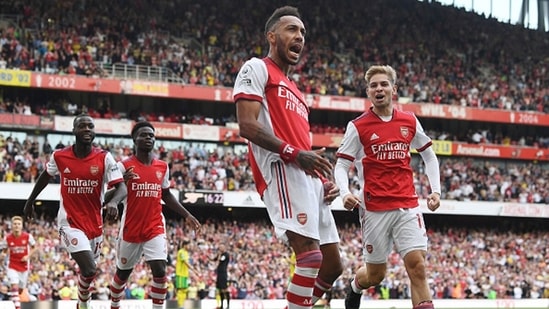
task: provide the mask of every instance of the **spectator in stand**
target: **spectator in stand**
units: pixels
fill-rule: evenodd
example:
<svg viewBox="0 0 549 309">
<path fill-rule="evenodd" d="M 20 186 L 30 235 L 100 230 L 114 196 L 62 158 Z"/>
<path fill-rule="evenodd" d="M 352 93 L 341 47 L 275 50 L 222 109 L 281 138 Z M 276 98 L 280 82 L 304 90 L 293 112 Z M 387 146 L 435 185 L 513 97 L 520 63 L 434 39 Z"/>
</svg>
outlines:
<svg viewBox="0 0 549 309">
<path fill-rule="evenodd" d="M 55 149 L 57 150 L 64 149 L 65 147 L 65 146 L 60 139 L 59 142 L 56 144 Z"/>
<path fill-rule="evenodd" d="M 42 153 L 46 155 L 47 155 L 51 154 L 53 150 L 51 145 L 50 144 L 48 140 L 45 140 L 42 147 Z"/>
</svg>

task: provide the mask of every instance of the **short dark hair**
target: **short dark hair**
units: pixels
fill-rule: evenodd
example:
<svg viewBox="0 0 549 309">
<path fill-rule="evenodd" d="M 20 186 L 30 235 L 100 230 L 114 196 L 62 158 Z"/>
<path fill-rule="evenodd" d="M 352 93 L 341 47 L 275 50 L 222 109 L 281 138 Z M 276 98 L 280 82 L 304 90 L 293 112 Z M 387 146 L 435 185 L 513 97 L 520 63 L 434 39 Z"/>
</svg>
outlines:
<svg viewBox="0 0 549 309">
<path fill-rule="evenodd" d="M 79 119 L 86 117 L 92 118 L 89 114 L 85 113 L 80 113 L 82 114 L 78 114 L 73 120 L 73 126 L 74 128 L 76 124 Z"/>
<path fill-rule="evenodd" d="M 271 31 L 276 23 L 279 22 L 281 17 L 284 16 L 294 16 L 300 19 L 301 19 L 301 16 L 298 9 L 296 7 L 290 6 L 282 6 L 284 7 L 277 8 L 270 17 L 267 21 L 265 25 L 265 30 L 264 34 L 266 35 L 269 31 Z"/>
<path fill-rule="evenodd" d="M 150 122 L 146 121 L 140 121 L 136 123 L 132 129 L 131 134 L 132 139 L 135 138 L 135 135 L 137 131 L 141 128 L 145 127 L 149 127 L 154 131 L 155 129 L 153 125 Z"/>
</svg>

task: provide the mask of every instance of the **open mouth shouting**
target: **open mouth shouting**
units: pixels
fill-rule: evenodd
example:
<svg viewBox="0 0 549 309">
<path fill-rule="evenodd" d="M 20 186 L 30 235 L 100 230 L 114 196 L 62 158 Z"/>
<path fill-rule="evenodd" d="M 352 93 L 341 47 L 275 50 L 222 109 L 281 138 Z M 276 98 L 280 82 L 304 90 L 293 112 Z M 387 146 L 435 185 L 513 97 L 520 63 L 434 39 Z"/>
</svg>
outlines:
<svg viewBox="0 0 549 309">
<path fill-rule="evenodd" d="M 290 58 L 295 60 L 296 61 L 298 60 L 303 49 L 303 44 L 299 43 L 293 43 L 289 48 L 289 56 Z"/>
<path fill-rule="evenodd" d="M 375 95 L 375 101 L 378 102 L 383 102 L 385 98 L 385 94 L 383 93 L 379 93 Z"/>
</svg>

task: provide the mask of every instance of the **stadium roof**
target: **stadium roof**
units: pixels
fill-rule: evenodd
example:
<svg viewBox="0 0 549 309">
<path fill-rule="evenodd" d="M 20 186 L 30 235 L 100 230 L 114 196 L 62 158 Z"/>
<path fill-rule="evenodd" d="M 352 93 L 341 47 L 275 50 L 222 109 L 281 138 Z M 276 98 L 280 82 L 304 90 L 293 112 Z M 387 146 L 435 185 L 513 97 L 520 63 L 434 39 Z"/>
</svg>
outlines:
<svg viewBox="0 0 549 309">
<path fill-rule="evenodd" d="M 528 28 L 544 31 L 549 30 L 549 0 L 418 0 L 425 2 L 438 2 L 444 5 L 450 5 L 480 14 L 490 17 L 491 16 L 502 22 L 523 25 Z"/>
</svg>

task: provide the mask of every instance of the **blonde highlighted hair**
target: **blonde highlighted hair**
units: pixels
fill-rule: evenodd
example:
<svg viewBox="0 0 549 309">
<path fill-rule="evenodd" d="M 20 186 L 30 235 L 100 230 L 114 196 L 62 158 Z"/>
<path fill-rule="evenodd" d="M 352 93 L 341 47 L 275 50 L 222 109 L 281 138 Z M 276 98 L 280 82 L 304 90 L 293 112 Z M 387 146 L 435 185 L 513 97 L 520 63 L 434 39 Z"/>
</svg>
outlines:
<svg viewBox="0 0 549 309">
<path fill-rule="evenodd" d="M 19 221 L 23 222 L 23 218 L 20 216 L 14 216 L 11 218 L 11 222 L 18 221 Z"/>
<path fill-rule="evenodd" d="M 394 85 L 396 84 L 396 72 L 391 66 L 387 65 L 374 65 L 369 68 L 365 74 L 365 81 L 366 79 L 367 86 L 369 86 L 370 80 L 374 75 L 379 74 L 384 74 L 388 76 L 391 83 Z"/>
</svg>

